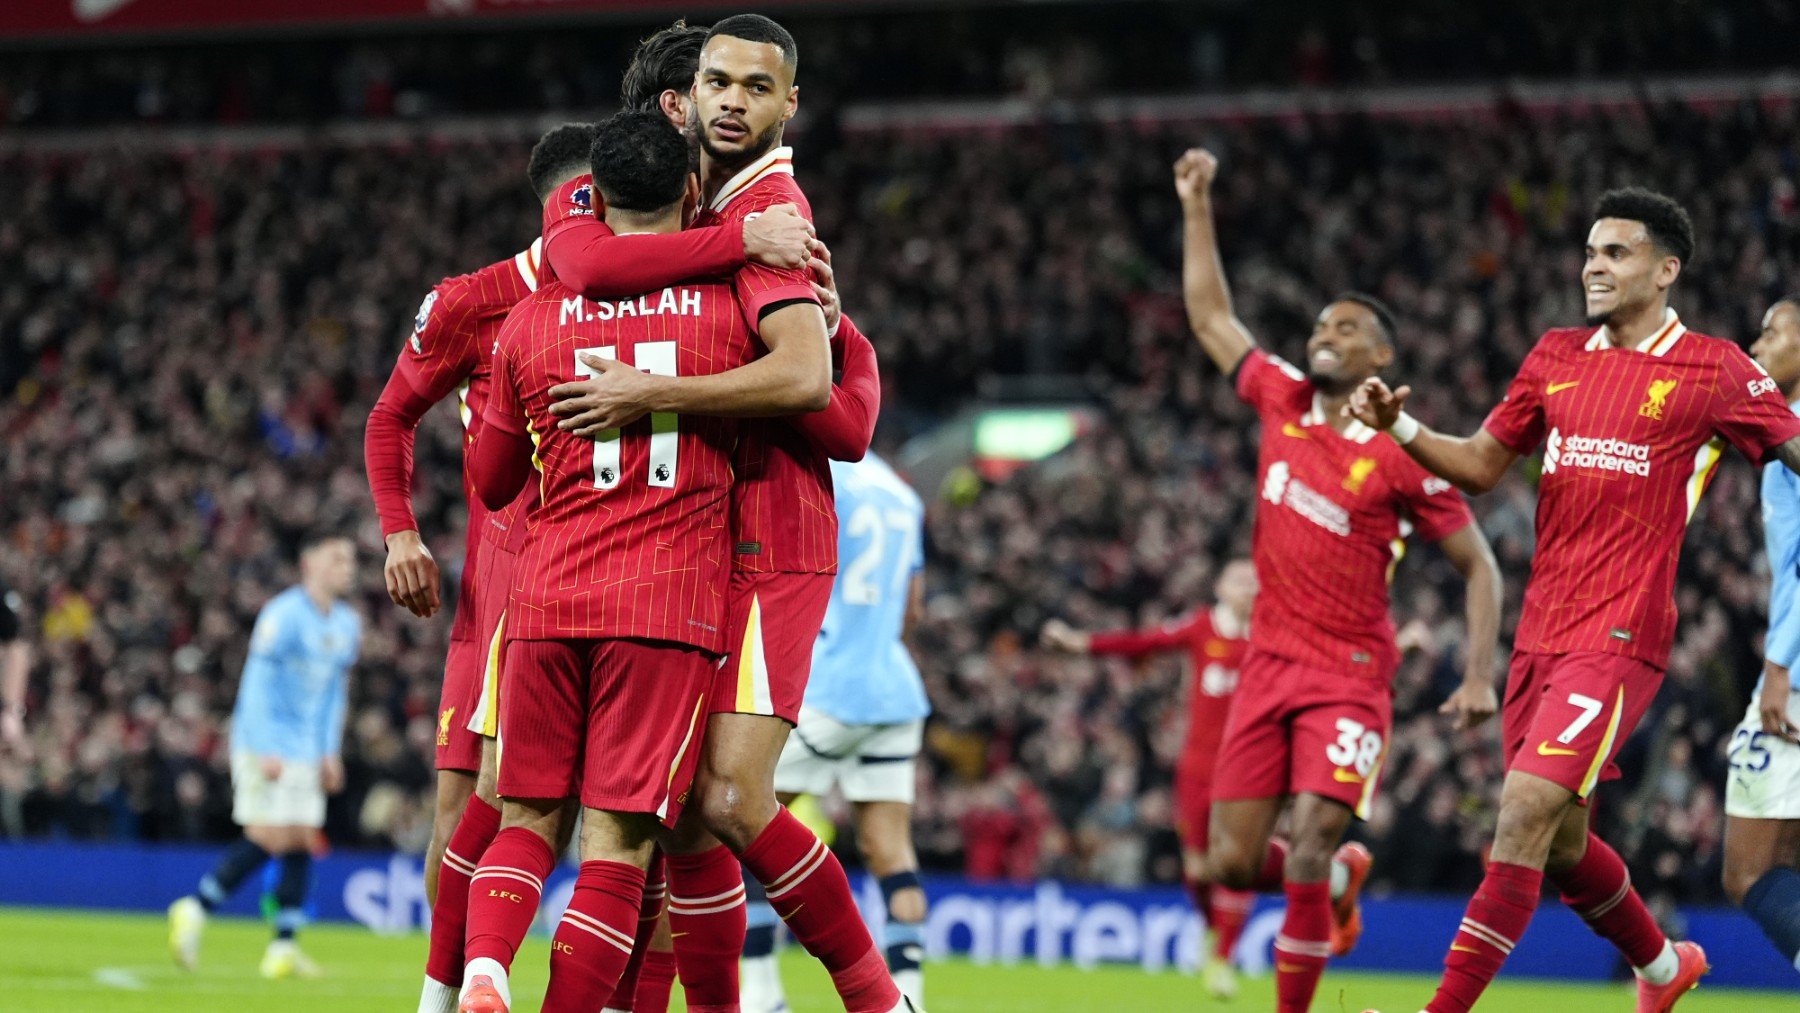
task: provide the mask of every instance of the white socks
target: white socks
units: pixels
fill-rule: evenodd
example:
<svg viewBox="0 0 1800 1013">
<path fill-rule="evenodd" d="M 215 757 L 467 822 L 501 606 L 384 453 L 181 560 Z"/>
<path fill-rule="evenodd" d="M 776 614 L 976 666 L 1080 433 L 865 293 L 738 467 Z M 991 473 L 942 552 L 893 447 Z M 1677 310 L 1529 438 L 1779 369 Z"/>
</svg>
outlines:
<svg viewBox="0 0 1800 1013">
<path fill-rule="evenodd" d="M 466 994 L 471 982 L 478 976 L 488 976 L 510 1009 L 512 1002 L 507 969 L 494 959 L 482 957 L 470 960 L 465 967 L 463 987 L 459 995 L 459 1002 L 462 995 Z"/>
<path fill-rule="evenodd" d="M 426 975 L 418 1006 L 418 1013 L 456 1013 L 459 1000 L 459 992 L 457 988 L 444 984 Z"/>
<path fill-rule="evenodd" d="M 1649 965 L 1633 969 L 1637 977 L 1654 985 L 1663 985 L 1673 980 L 1679 969 L 1679 958 L 1671 942 L 1666 941 L 1660 954 Z"/>
<path fill-rule="evenodd" d="M 1331 863 L 1329 872 L 1330 896 L 1334 901 L 1342 897 L 1349 888 L 1350 876 L 1350 871 L 1344 864 L 1334 859 Z"/>
<path fill-rule="evenodd" d="M 896 985 L 906 997 L 911 998 L 916 1006 L 923 1010 L 923 974 L 921 969 L 910 969 L 894 972 L 892 976 Z"/>
</svg>

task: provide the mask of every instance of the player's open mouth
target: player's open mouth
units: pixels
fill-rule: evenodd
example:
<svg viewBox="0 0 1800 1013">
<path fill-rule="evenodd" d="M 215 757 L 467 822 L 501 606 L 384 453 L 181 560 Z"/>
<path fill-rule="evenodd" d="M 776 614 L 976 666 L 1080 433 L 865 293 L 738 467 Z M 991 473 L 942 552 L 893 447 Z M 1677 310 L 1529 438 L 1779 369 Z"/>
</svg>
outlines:
<svg viewBox="0 0 1800 1013">
<path fill-rule="evenodd" d="M 720 119 L 713 122 L 712 127 L 713 133 L 721 139 L 729 141 L 741 140 L 748 136 L 749 132 L 747 128 L 737 121 Z"/>
<path fill-rule="evenodd" d="M 1331 369 L 1342 363 L 1341 357 L 1334 351 L 1330 349 L 1319 349 L 1311 354 L 1311 363 L 1317 369 Z"/>
</svg>

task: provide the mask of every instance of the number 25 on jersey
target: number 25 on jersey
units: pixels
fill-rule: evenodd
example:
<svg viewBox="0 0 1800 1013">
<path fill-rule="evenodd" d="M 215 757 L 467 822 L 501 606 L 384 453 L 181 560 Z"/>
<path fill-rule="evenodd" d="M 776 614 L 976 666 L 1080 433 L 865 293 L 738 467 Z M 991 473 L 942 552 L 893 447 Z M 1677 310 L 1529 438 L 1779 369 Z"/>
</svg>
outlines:
<svg viewBox="0 0 1800 1013">
<path fill-rule="evenodd" d="M 654 487 L 673 488 L 676 484 L 679 444 L 678 414 L 658 412 L 650 415 L 651 434 L 649 438 L 648 484 Z M 615 428 L 601 432 L 594 440 L 593 463 L 594 488 L 604 490 L 616 488 L 622 480 L 621 430 Z M 677 376 L 677 344 L 674 340 L 637 343 L 634 350 L 636 368 L 648 373 L 665 376 Z M 617 346 L 599 346 L 574 349 L 574 369 L 577 377 L 592 377 L 596 372 L 584 363 L 583 356 L 595 356 L 606 359 L 616 359 Z"/>
</svg>

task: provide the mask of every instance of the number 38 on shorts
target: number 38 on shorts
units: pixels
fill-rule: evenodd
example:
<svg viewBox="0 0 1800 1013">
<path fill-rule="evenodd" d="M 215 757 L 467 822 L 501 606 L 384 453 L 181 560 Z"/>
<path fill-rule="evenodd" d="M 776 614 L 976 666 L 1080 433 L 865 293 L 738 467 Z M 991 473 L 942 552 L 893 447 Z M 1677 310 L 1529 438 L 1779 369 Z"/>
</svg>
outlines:
<svg viewBox="0 0 1800 1013">
<path fill-rule="evenodd" d="M 1326 756 L 1332 765 L 1344 771 L 1353 772 L 1355 781 L 1367 780 L 1374 771 L 1383 749 L 1383 739 L 1380 733 L 1353 719 L 1339 718 L 1335 723 L 1340 737 L 1326 749 Z M 1348 776 L 1339 779 L 1349 781 Z"/>
</svg>

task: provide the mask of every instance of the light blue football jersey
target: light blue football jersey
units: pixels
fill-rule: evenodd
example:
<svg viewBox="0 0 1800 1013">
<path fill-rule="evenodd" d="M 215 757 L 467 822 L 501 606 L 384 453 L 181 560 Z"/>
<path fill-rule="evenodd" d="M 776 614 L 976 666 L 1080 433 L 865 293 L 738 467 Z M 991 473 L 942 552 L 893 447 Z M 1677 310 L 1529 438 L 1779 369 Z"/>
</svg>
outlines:
<svg viewBox="0 0 1800 1013">
<path fill-rule="evenodd" d="M 804 699 L 805 704 L 847 724 L 896 724 L 923 718 L 931 711 L 917 666 L 901 640 L 913 577 L 924 567 L 923 537 L 924 507 L 921 499 L 888 464 L 871 453 L 858 463 L 831 462 L 839 526 L 839 568 L 825 620 L 813 654 L 813 668 Z"/>
</svg>

